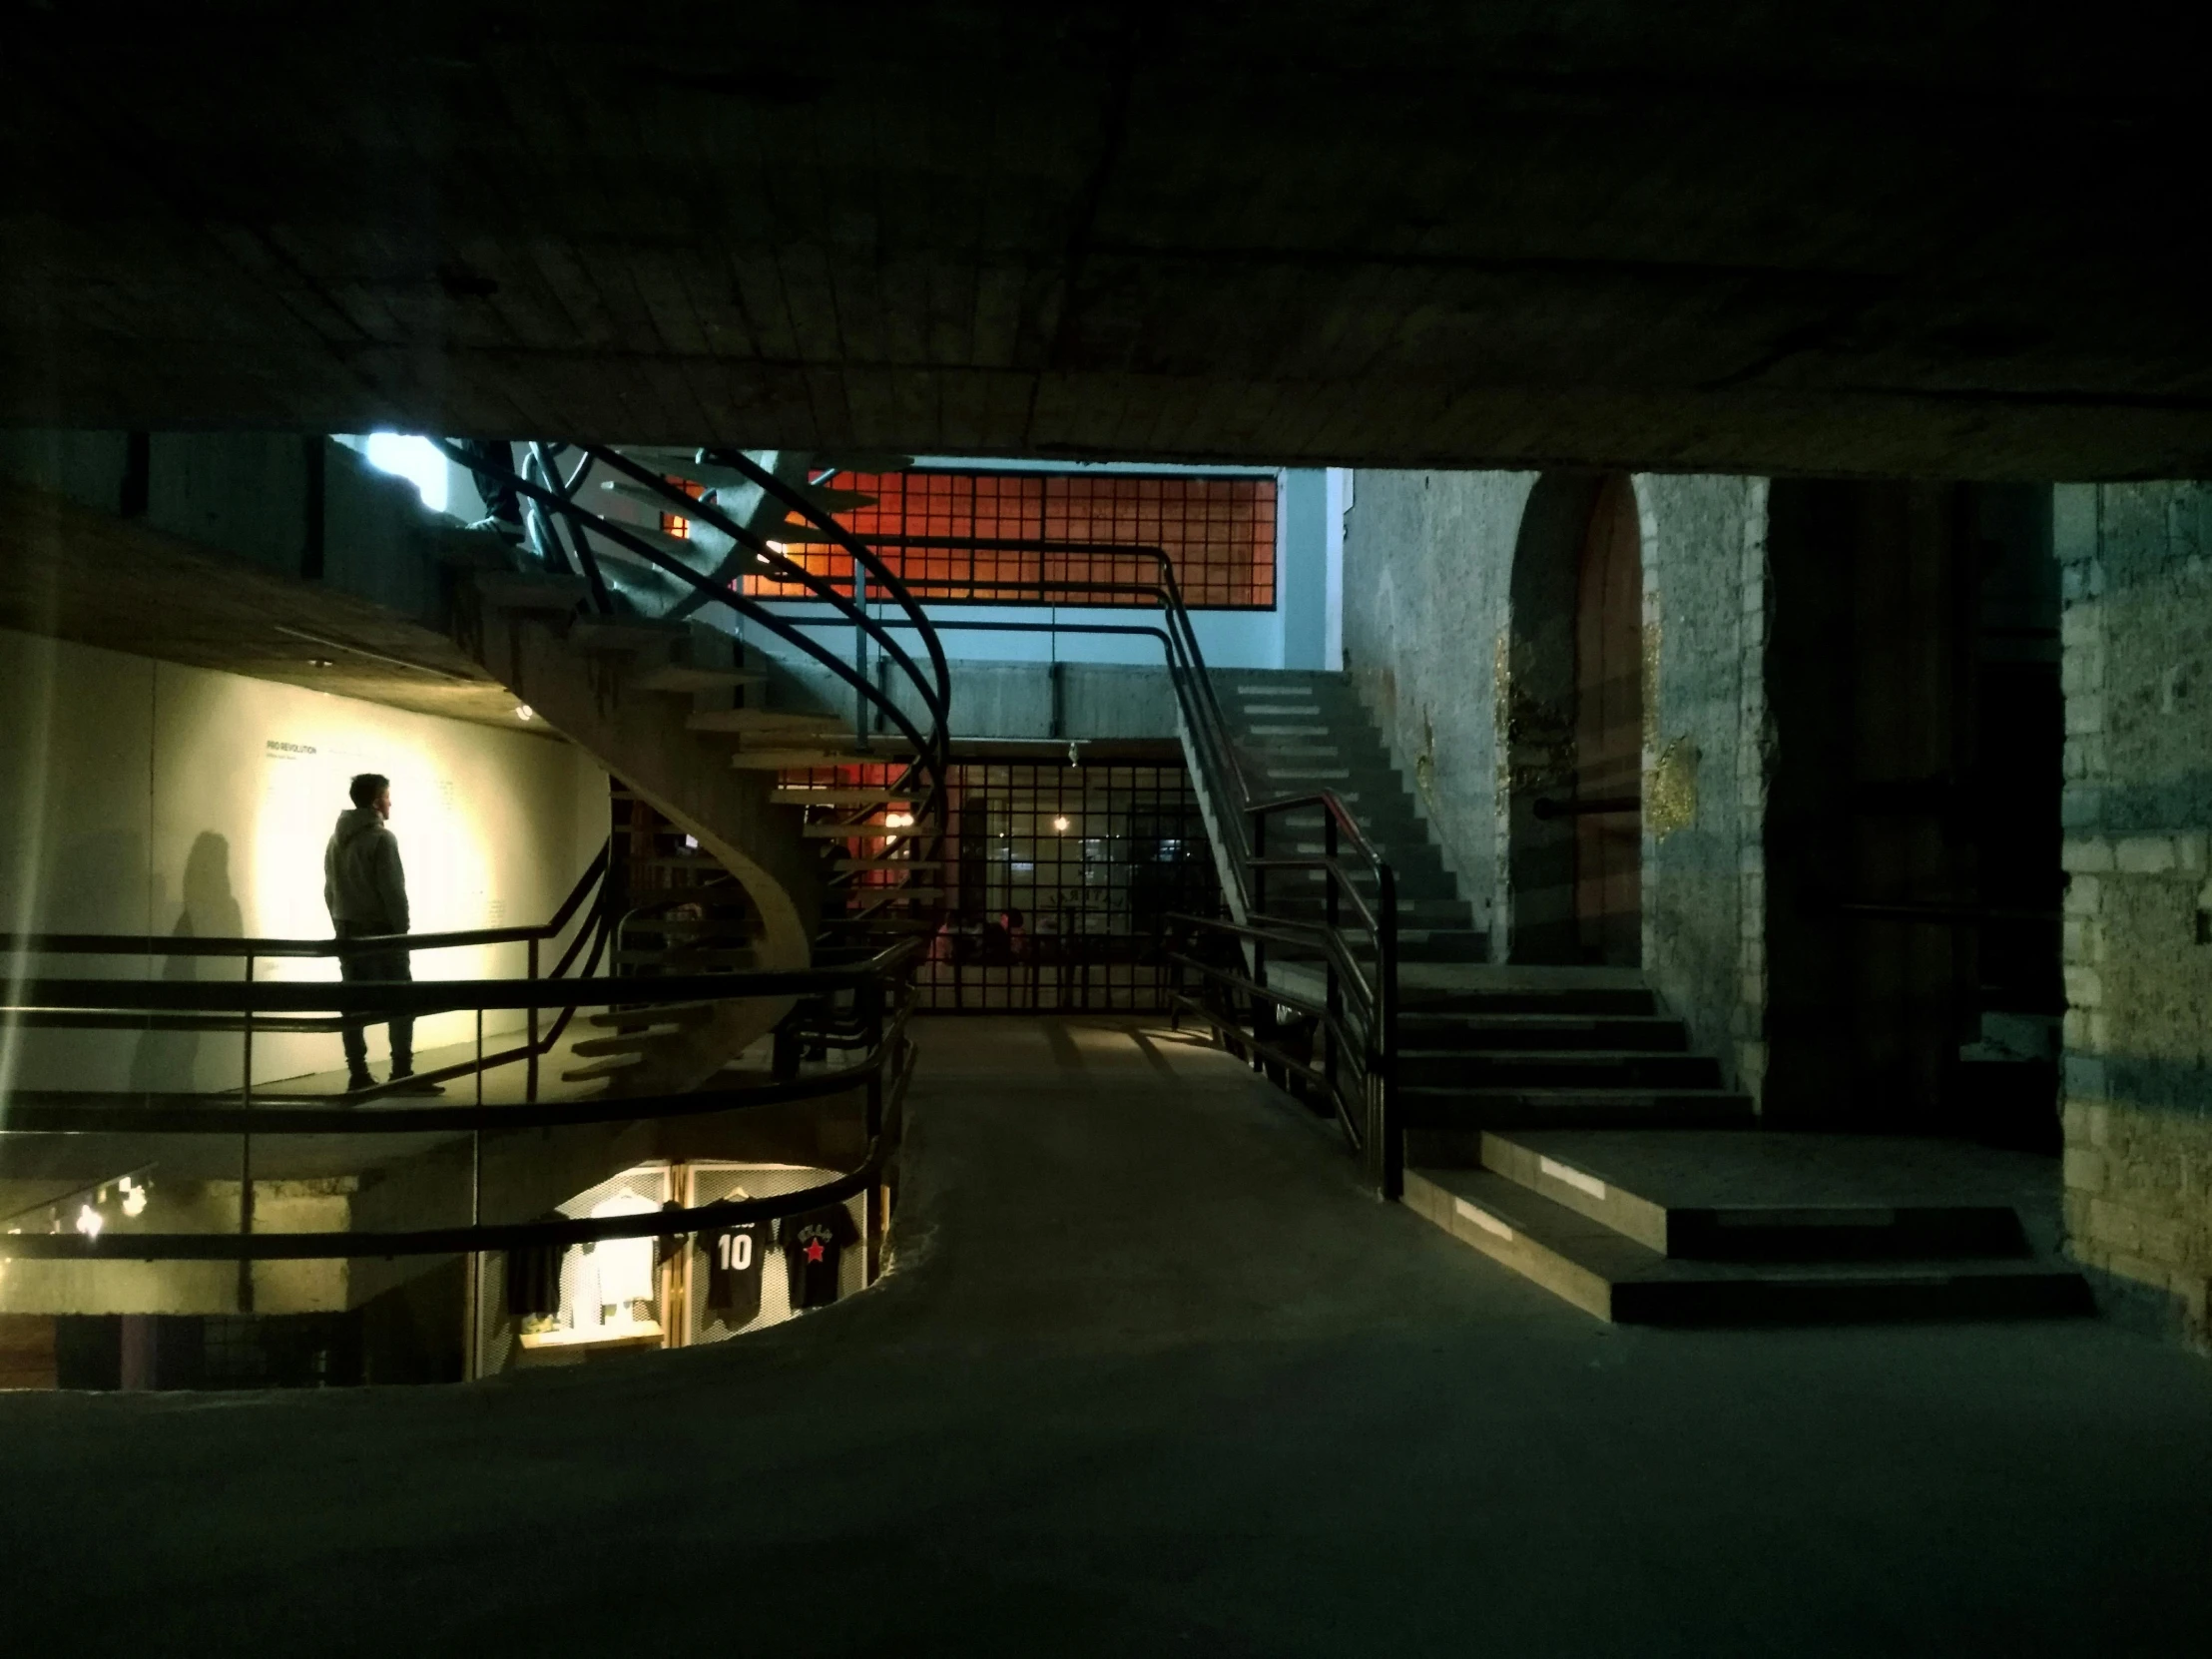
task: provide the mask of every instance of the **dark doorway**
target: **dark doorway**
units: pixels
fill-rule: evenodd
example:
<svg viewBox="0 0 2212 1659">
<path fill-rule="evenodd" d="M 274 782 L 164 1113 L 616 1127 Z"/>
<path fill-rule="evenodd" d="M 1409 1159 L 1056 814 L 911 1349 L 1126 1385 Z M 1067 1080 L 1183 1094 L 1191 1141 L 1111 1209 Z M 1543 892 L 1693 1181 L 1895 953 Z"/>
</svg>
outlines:
<svg viewBox="0 0 2212 1659">
<path fill-rule="evenodd" d="M 1589 962 L 1632 967 L 1640 962 L 1641 944 L 1642 588 L 1638 518 L 1631 481 L 1617 474 L 1604 479 L 1593 505 L 1578 563 L 1575 637 L 1574 911 L 1581 958 Z"/>
<path fill-rule="evenodd" d="M 2054 1149 L 2062 872 L 2059 866 L 2062 711 L 2058 677 L 2058 591 L 2050 554 L 2048 488 L 1785 480 L 1771 488 L 1769 537 L 1774 609 L 1767 682 L 1775 735 L 1768 818 L 1768 1114 L 1781 1120 L 1976 1136 L 2006 1145 Z"/>
<path fill-rule="evenodd" d="M 1632 481 L 1625 475 L 1546 473 L 1530 493 L 1515 544 L 1509 646 L 1499 677 L 1500 723 L 1508 774 L 1509 959 L 1525 963 L 1639 965 L 1641 956 L 1642 573 L 1639 523 Z"/>
</svg>

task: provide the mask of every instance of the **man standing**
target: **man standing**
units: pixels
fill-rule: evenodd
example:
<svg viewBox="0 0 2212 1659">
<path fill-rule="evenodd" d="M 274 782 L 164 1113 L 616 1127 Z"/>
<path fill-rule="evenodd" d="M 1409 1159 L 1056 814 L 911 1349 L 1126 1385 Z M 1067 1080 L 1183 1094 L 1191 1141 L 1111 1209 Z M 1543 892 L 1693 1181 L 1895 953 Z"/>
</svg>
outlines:
<svg viewBox="0 0 2212 1659">
<path fill-rule="evenodd" d="M 325 853 L 325 899 L 338 939 L 402 934 L 409 930 L 409 912 L 397 839 L 386 826 L 391 810 L 389 779 L 373 773 L 354 776 L 349 787 L 352 809 L 340 814 Z M 432 1095 L 445 1092 L 438 1084 L 412 1079 L 412 1014 L 397 1011 L 388 1016 L 391 1077 L 398 1093 Z M 347 981 L 411 981 L 408 952 L 403 948 L 348 953 L 340 957 L 341 976 Z M 365 1015 L 350 1012 L 343 1019 L 342 1037 L 351 1091 L 375 1086 L 367 1065 L 363 1028 L 368 1021 Z"/>
</svg>

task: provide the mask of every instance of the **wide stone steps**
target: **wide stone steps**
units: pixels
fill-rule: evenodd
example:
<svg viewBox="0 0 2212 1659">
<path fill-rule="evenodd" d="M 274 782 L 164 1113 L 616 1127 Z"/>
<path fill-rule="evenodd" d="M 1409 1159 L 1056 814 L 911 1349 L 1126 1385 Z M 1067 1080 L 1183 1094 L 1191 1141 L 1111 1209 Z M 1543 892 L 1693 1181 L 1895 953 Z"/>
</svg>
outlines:
<svg viewBox="0 0 2212 1659">
<path fill-rule="evenodd" d="M 1755 1122 L 1751 1097 L 1728 1089 L 1601 1086 L 1460 1086 L 1399 1083 L 1400 1120 L 1408 1128 L 1470 1133 L 1500 1127 L 1619 1128 L 1730 1128 Z"/>
<path fill-rule="evenodd" d="M 1682 1205 L 1634 1189 L 1554 1136 L 1485 1132 L 1479 1145 L 1482 1165 L 1529 1191 L 1598 1222 L 1642 1245 L 1669 1257 L 1714 1261 L 1801 1261 L 2025 1256 L 2031 1249 L 2017 1211 L 2003 1203 L 1893 1198 L 1885 1202 L 1859 1194 L 1801 1195 L 1796 1202 L 1710 1202 Z"/>
<path fill-rule="evenodd" d="M 1406 976 L 1400 987 L 1399 1004 L 1402 1015 L 1442 1014 L 1451 1016 L 1528 1014 L 1569 1016 L 1646 1015 L 1657 1012 L 1656 997 L 1641 983 L 1584 983 L 1563 986 L 1502 980 L 1480 989 L 1425 983 L 1417 976 Z"/>
<path fill-rule="evenodd" d="M 1413 1051 L 1458 1050 L 1606 1050 L 1650 1053 L 1687 1051 L 1688 1034 L 1680 1019 L 1653 1014 L 1595 1014 L 1531 1011 L 1466 1013 L 1401 1012 L 1397 1026 L 1400 1046 Z"/>
<path fill-rule="evenodd" d="M 1398 954 L 1401 962 L 1444 962 L 1479 963 L 1489 960 L 1489 942 L 1487 932 L 1477 929 L 1410 929 L 1401 927 L 1398 934 Z"/>
<path fill-rule="evenodd" d="M 2017 1156 L 1942 1142 L 1751 1130 L 1553 1128 L 1493 1123 L 1476 1132 L 1407 1131 L 1405 1202 L 1454 1237 L 1602 1319 L 1668 1324 L 2032 1317 L 2088 1312 L 2089 1294 L 2079 1275 L 2052 1257 L 2054 1223 L 2040 1250 L 2013 1197 L 2039 1187 L 2039 1170 Z"/>
<path fill-rule="evenodd" d="M 1669 1256 L 1490 1170 L 1408 1170 L 1404 1195 L 1407 1206 L 1460 1241 L 1598 1318 L 1620 1323 L 1692 1325 L 1922 1319 L 2010 1318 L 2087 1313 L 2087 1289 L 2077 1274 L 2029 1256 L 1933 1258 L 1924 1260 L 1757 1263 L 1698 1261 Z"/>
<path fill-rule="evenodd" d="M 1717 1089 L 1722 1081 L 1718 1065 L 1711 1057 L 1687 1052 L 1642 1052 L 1572 1048 L 1409 1050 L 1401 1045 L 1398 1057 L 1398 1081 L 1408 1085 L 1463 1085 L 1469 1087 L 1558 1087 L 1648 1089 Z"/>
</svg>

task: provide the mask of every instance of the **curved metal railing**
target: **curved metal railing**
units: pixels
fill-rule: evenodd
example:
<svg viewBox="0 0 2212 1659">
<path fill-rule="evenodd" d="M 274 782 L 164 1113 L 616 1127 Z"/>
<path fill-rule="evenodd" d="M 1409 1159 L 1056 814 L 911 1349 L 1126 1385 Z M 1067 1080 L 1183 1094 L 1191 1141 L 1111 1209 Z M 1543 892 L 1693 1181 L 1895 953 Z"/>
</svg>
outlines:
<svg viewBox="0 0 2212 1659">
<path fill-rule="evenodd" d="M 253 1227 L 251 1158 L 241 1172 L 240 1226 L 236 1232 L 154 1233 L 110 1225 L 96 1232 L 0 1233 L 0 1260 L 239 1261 L 242 1310 L 252 1306 L 252 1262 L 467 1253 L 620 1238 L 665 1237 L 800 1213 L 881 1184 L 913 1060 L 904 1027 L 911 1003 L 905 975 L 921 941 L 909 940 L 842 967 L 637 979 L 278 982 L 26 978 L 11 985 L 1 1018 L 27 1025 L 57 1023 L 41 1015 L 91 1013 L 112 1019 L 171 1014 L 174 1029 L 228 1029 L 305 1012 L 357 1015 L 554 1010 L 564 1019 L 585 1007 L 618 1008 L 626 1013 L 733 998 L 797 996 L 831 1046 L 865 1046 L 862 1058 L 814 1073 L 738 1081 L 735 1073 L 698 1090 L 650 1096 L 596 1096 L 514 1103 L 355 1104 L 298 1096 L 255 1096 L 251 1085 L 216 1095 L 33 1089 L 13 1091 L 7 1106 L 6 1131 L 36 1134 L 290 1137 L 470 1136 L 472 1213 L 467 1225 L 405 1230 L 267 1232 Z M 689 1118 L 855 1093 L 862 1094 L 866 1152 L 853 1169 L 794 1193 L 624 1217 L 488 1223 L 480 1217 L 482 1135 Z M 298 955 L 325 941 L 155 940 L 158 945 L 287 945 Z M 871 1258 L 880 1206 L 869 1206 Z M 336 1029 L 335 1019 L 286 1029 Z M 418 948 L 440 935 L 412 936 Z"/>
<path fill-rule="evenodd" d="M 694 496 L 661 472 L 606 446 L 579 445 L 580 460 L 565 472 L 555 446 L 530 444 L 531 462 L 518 471 L 444 440 L 434 440 L 450 460 L 511 488 L 524 507 L 532 549 L 550 572 L 585 575 L 594 609 L 617 615 L 615 591 L 600 564 L 609 546 L 652 571 L 696 609 L 715 605 L 762 628 L 826 669 L 854 692 L 856 713 L 853 764 L 869 764 L 870 715 L 906 741 L 911 758 L 886 793 L 907 792 L 915 802 L 913 834 L 903 837 L 912 863 L 941 858 L 949 746 L 950 670 L 926 612 L 889 565 L 799 490 L 740 451 L 702 451 L 682 471 L 742 482 L 801 518 L 850 557 L 853 575 L 843 587 L 819 576 L 708 496 Z M 596 513 L 576 499 L 597 468 L 605 470 L 689 521 L 710 527 L 744 552 L 708 574 L 696 569 L 654 532 Z M 744 593 L 743 577 L 750 573 L 801 586 L 854 629 L 855 648 L 850 662 L 774 607 Z M 926 729 L 867 671 L 869 645 L 904 678 L 924 712 Z M 867 888 L 868 908 L 840 919 L 846 924 L 862 923 L 900 900 L 901 889 L 922 886 L 909 875 L 903 882 Z M 896 608 L 902 621 L 890 624 L 869 613 L 869 583 Z M 919 636 L 927 662 L 926 670 L 895 636 L 902 630 Z"/>
</svg>

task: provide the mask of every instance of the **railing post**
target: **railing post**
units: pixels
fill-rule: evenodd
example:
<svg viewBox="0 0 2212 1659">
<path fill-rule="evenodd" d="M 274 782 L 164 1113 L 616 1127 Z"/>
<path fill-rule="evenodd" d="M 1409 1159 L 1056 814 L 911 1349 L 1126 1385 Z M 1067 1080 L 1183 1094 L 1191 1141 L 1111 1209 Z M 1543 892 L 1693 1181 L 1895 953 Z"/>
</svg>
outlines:
<svg viewBox="0 0 2212 1659">
<path fill-rule="evenodd" d="M 249 953 L 245 961 L 245 984 L 248 990 L 243 1016 L 241 1110 L 250 1110 L 253 1096 L 254 1016 L 251 993 L 257 958 Z M 254 1222 L 254 1206 L 251 1129 L 244 1129 L 241 1134 L 239 1231 L 242 1243 L 252 1236 Z M 252 1258 L 242 1250 L 237 1279 L 237 1298 L 240 1314 L 252 1314 L 255 1289 Z"/>
<path fill-rule="evenodd" d="M 871 1153 L 877 1152 L 884 1121 L 884 1070 L 899 1063 L 901 1055 L 884 1051 L 884 1020 L 885 1000 L 880 980 L 870 979 L 856 994 L 863 1025 L 868 1034 L 870 1052 L 879 1054 L 879 1063 L 871 1072 L 864 1087 L 864 1145 Z M 866 1283 L 872 1284 L 880 1273 L 883 1230 L 882 1217 L 884 1185 L 880 1163 L 867 1189 L 865 1203 L 866 1218 L 864 1256 Z"/>
<path fill-rule="evenodd" d="M 1326 983 L 1325 1000 L 1326 1015 L 1319 1038 L 1323 1046 L 1323 1069 L 1332 1106 L 1341 1109 L 1337 1032 L 1341 1029 L 1343 1006 L 1337 951 L 1341 948 L 1338 876 L 1339 833 L 1337 817 L 1325 803 L 1323 811 L 1326 896 L 1325 905 L 1327 932 L 1324 955 Z"/>
<path fill-rule="evenodd" d="M 481 1251 L 470 1251 L 468 1258 L 469 1287 L 466 1301 L 468 1320 L 465 1378 L 472 1381 L 481 1377 L 483 1310 L 483 1256 Z M 471 1190 L 470 1225 L 473 1230 L 482 1226 L 482 1130 L 479 1124 L 471 1128 Z M 480 1109 L 483 1104 L 484 1076 L 483 1056 L 484 1012 L 478 1007 L 475 1019 L 475 1103 Z"/>
<path fill-rule="evenodd" d="M 854 625 L 855 715 L 856 746 L 864 750 L 867 744 L 869 707 L 867 694 L 868 672 L 867 635 L 864 619 L 867 597 L 865 568 L 855 555 L 851 560 L 851 587 L 853 603 L 859 618 Z"/>
<path fill-rule="evenodd" d="M 1369 1085 L 1370 1163 L 1381 1199 L 1394 1202 L 1402 1193 L 1403 1158 L 1396 1091 L 1397 1027 L 1397 914 L 1393 873 L 1387 864 L 1378 865 L 1377 983 Z"/>
<path fill-rule="evenodd" d="M 540 1055 L 539 1050 L 540 1011 L 534 999 L 527 1013 L 526 1102 L 534 1104 L 538 1096 Z M 527 959 L 528 976 L 534 992 L 540 975 L 540 960 L 539 941 L 534 937 L 527 942 Z"/>
<path fill-rule="evenodd" d="M 1268 994 L 1267 946 L 1265 940 L 1256 938 L 1252 941 L 1252 977 L 1257 988 L 1252 1009 L 1253 1035 L 1256 1041 L 1272 1043 L 1274 1038 L 1274 1004 Z M 1254 812 L 1250 816 L 1252 852 L 1251 909 L 1247 917 L 1248 923 L 1265 915 L 1267 908 L 1266 830 L 1267 821 L 1264 813 Z M 1252 1058 L 1253 1069 L 1267 1074 L 1270 1063 L 1256 1046 Z"/>
</svg>

